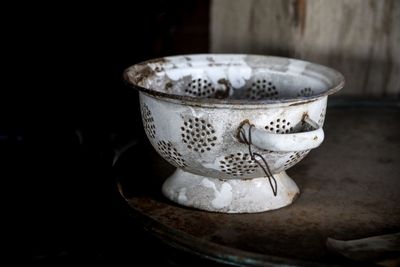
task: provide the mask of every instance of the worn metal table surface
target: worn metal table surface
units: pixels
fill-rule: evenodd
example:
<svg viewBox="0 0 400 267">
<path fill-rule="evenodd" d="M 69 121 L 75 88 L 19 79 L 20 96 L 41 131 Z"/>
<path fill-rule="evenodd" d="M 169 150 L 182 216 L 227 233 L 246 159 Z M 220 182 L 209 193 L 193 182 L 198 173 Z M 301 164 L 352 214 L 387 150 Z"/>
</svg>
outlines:
<svg viewBox="0 0 400 267">
<path fill-rule="evenodd" d="M 122 171 L 118 174 L 120 190 L 135 214 L 139 215 L 147 229 L 161 239 L 174 247 L 221 262 L 235 264 L 256 266 L 282 263 L 295 265 L 352 264 L 337 256 L 330 253 L 325 246 L 327 237 L 344 240 L 360 238 L 400 231 L 400 111 L 394 108 L 332 108 L 328 109 L 325 125 L 326 139 L 320 147 L 314 150 L 302 161 L 287 172 L 295 180 L 301 191 L 300 197 L 291 205 L 278 210 L 255 214 L 240 214 L 236 215 L 205 212 L 176 205 L 163 197 L 161 193 L 161 185 L 164 179 L 173 172 L 174 168 L 164 161 L 148 146 L 137 147 L 137 156 L 124 161 Z M 147 171 L 148 175 L 137 175 L 137 168 Z"/>
</svg>

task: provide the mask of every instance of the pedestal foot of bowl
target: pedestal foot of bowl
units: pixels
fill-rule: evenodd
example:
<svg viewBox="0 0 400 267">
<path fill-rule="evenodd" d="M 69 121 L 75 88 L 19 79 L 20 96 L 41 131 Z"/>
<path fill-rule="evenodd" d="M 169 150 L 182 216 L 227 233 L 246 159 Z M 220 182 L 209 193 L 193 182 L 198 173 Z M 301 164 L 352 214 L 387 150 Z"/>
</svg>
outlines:
<svg viewBox="0 0 400 267">
<path fill-rule="evenodd" d="M 291 204 L 299 194 L 299 189 L 293 180 L 284 171 L 274 175 L 278 186 L 277 195 L 274 196 L 267 178 L 263 177 L 250 179 L 219 179 L 202 176 L 186 172 L 178 168 L 164 183 L 162 189 L 164 195 L 171 200 L 182 205 L 195 208 L 214 212 L 237 213 L 249 213 L 260 212 L 277 209 Z"/>
</svg>

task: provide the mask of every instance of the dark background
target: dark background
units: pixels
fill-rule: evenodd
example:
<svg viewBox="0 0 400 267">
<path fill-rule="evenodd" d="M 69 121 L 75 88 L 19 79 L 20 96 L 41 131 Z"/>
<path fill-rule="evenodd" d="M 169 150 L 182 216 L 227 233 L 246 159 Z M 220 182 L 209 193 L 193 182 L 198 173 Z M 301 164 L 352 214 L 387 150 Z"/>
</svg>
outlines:
<svg viewBox="0 0 400 267">
<path fill-rule="evenodd" d="M 64 264 L 94 263 L 144 265 L 174 265 L 170 258 L 178 258 L 185 266 L 185 255 L 174 255 L 174 251 L 160 244 L 142 231 L 143 226 L 138 218 L 132 217 L 131 210 L 118 192 L 116 178 L 130 162 L 141 166 L 139 151 L 150 149 L 142 127 L 137 92 L 124 83 L 122 73 L 127 67 L 144 60 L 171 55 L 209 52 L 210 0 L 146 0 L 121 4 L 101 3 L 7 3 L 2 6 L 0 20 L 2 80 L 0 103 L 0 171 L 5 207 L 2 219 L 11 224 L 3 227 L 7 248 L 12 247 L 12 262 L 27 260 L 34 264 L 56 266 Z M 297 15 L 306 14 L 300 12 L 307 1 L 294 1 L 276 2 L 267 9 L 269 1 L 259 1 L 250 9 L 256 16 L 241 22 L 249 24 L 249 38 L 233 41 L 228 37 L 216 51 L 271 54 L 296 57 L 288 52 L 277 53 L 292 43 L 273 39 L 274 34 L 259 38 L 264 29 L 289 32 L 298 28 Z M 364 70 L 365 60 L 350 55 L 358 47 L 356 41 L 349 51 L 343 51 L 343 60 L 332 66 L 341 71 L 354 71 L 349 66 L 354 63 L 358 70 Z M 226 14 L 234 16 L 241 11 L 221 1 L 222 14 L 217 17 L 224 21 L 218 27 L 227 37 L 237 29 Z M 283 10 L 290 15 L 292 4 L 297 13 L 276 20 L 277 25 L 264 25 L 262 18 L 285 5 L 289 8 Z M 116 166 L 112 164 L 118 150 L 135 141 L 139 145 L 123 154 Z M 358 7 L 344 3 L 344 11 L 349 5 L 353 7 L 341 15 L 361 21 Z M 342 48 L 340 40 L 324 58 L 317 58 L 319 63 L 329 63 L 329 58 L 336 59 L 336 48 Z M 381 66 L 379 54 L 366 55 L 373 66 Z M 387 51 L 386 66 L 397 66 L 397 61 Z M 390 32 L 382 21 L 383 29 L 377 28 L 377 37 Z M 140 178 L 139 170 L 135 173 L 130 169 L 131 180 Z M 360 76 L 349 74 L 345 79 L 361 80 Z M 361 92 L 361 88 L 346 88 L 348 92 Z M 273 43 L 268 43 L 269 38 L 279 43 L 276 50 Z M 398 101 L 397 92 L 390 99 Z M 198 266 L 206 264 L 196 259 Z M 382 39 L 371 39 L 372 44 Z M 383 96 L 379 90 L 371 91 Z"/>
<path fill-rule="evenodd" d="M 12 79 L 8 86 L 2 86 L 2 122 L 0 135 L 3 181 L 12 182 L 4 186 L 7 192 L 7 203 L 11 211 L 11 239 L 18 244 L 14 261 L 25 258 L 36 264 L 56 264 L 139 262 L 144 259 L 148 261 L 163 262 L 162 258 L 152 256 L 155 248 L 150 238 L 141 234 L 140 226 L 135 219 L 129 216 L 129 208 L 118 192 L 115 180 L 115 169 L 112 165 L 116 150 L 133 141 L 145 142 L 138 106 L 138 96 L 136 91 L 125 84 L 122 78 L 124 69 L 138 62 L 152 58 L 178 54 L 208 52 L 209 1 L 155 1 L 131 1 L 130 5 L 115 5 L 96 3 L 92 5 L 44 4 L 18 4 L 3 9 L 6 14 L 3 35 L 3 58 L 7 58 L 5 77 Z"/>
</svg>

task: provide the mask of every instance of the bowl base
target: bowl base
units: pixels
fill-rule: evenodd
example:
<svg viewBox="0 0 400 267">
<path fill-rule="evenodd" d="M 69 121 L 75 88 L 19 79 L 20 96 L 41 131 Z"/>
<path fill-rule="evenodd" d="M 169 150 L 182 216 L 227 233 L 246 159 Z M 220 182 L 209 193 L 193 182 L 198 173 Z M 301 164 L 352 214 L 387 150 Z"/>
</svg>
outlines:
<svg viewBox="0 0 400 267">
<path fill-rule="evenodd" d="M 299 189 L 293 180 L 284 171 L 274 175 L 278 186 L 277 196 L 273 195 L 268 179 L 264 177 L 249 179 L 219 179 L 202 176 L 183 171 L 179 167 L 164 183 L 162 189 L 164 195 L 169 199 L 179 204 L 186 206 L 208 211 L 228 213 L 254 213 L 277 209 L 289 205 L 295 200 L 299 193 Z"/>
</svg>

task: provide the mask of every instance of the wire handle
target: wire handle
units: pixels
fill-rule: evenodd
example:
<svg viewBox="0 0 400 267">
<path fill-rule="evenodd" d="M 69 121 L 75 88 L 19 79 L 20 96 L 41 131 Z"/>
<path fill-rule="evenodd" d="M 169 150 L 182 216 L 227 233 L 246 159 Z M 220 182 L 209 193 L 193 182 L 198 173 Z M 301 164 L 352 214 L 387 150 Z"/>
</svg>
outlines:
<svg viewBox="0 0 400 267">
<path fill-rule="evenodd" d="M 253 125 L 248 122 L 244 122 L 244 124 L 248 124 L 249 125 L 248 134 L 248 139 L 247 141 L 245 130 L 241 125 L 239 133 L 239 138 L 247 145 L 248 145 L 249 154 L 252 160 L 253 160 L 261 167 L 269 181 L 271 188 L 272 191 L 275 197 L 277 196 L 277 191 L 278 189 L 277 182 L 272 173 L 269 167 L 267 162 L 262 155 L 259 154 L 252 151 L 252 149 L 251 128 L 255 126 Z M 262 162 L 263 162 L 265 166 L 259 161 L 256 157 L 260 158 Z"/>
</svg>

